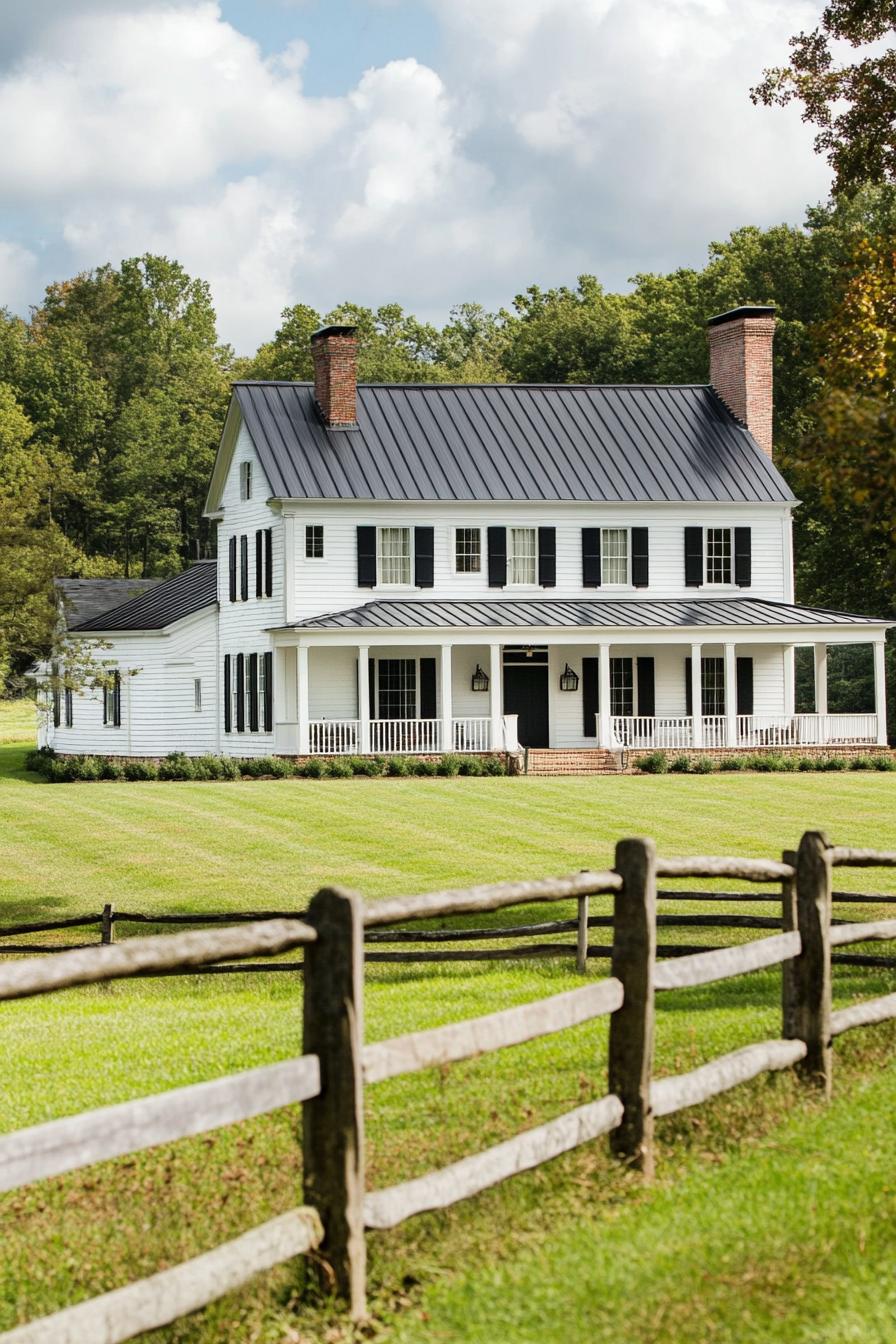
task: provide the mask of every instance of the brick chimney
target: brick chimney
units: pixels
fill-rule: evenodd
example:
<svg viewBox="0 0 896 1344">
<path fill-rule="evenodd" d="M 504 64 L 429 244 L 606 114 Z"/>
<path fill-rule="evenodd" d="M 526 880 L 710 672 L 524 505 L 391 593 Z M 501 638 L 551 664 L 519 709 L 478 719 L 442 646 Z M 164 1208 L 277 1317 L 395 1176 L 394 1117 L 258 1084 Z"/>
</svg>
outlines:
<svg viewBox="0 0 896 1344">
<path fill-rule="evenodd" d="M 769 458 L 773 458 L 773 390 L 772 349 L 775 326 L 775 308 L 770 306 L 742 306 L 708 319 L 707 326 L 710 361 L 710 383 L 735 416 L 744 424 Z"/>
<path fill-rule="evenodd" d="M 314 373 L 314 398 L 326 427 L 337 429 L 354 428 L 357 423 L 357 344 L 356 327 L 348 325 L 331 325 L 312 333 L 311 342 Z"/>
</svg>

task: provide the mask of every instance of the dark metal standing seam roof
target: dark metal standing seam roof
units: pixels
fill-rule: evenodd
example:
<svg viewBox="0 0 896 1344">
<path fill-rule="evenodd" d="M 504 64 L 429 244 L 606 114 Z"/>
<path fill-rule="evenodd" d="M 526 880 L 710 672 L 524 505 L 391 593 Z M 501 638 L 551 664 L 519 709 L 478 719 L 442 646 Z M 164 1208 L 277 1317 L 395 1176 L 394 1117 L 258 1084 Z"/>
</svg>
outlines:
<svg viewBox="0 0 896 1344">
<path fill-rule="evenodd" d="M 276 498 L 398 501 L 793 502 L 793 494 L 775 467 L 712 389 L 706 386 L 470 385 L 358 385 L 358 426 L 350 430 L 326 430 L 315 409 L 312 384 L 276 382 L 234 384 L 234 393 L 273 494 Z"/>
<path fill-rule="evenodd" d="M 574 628 L 660 628 L 730 626 L 808 626 L 893 624 L 863 616 L 751 598 L 719 598 L 686 600 L 564 599 L 474 600 L 401 599 L 373 601 L 353 609 L 308 618 L 281 629 L 329 629 L 380 628 L 384 629 L 569 627 Z"/>
<path fill-rule="evenodd" d="M 182 573 L 167 580 L 157 581 L 152 588 L 131 600 L 70 628 L 74 632 L 101 632 L 148 630 L 162 629 L 180 619 L 214 605 L 217 600 L 217 562 L 212 560 L 198 562 Z"/>
<path fill-rule="evenodd" d="M 62 602 L 62 611 L 66 624 L 70 628 L 82 622 L 92 620 L 102 612 L 113 610 L 153 587 L 161 581 L 157 579 L 69 579 L 61 578 L 53 581 Z"/>
</svg>

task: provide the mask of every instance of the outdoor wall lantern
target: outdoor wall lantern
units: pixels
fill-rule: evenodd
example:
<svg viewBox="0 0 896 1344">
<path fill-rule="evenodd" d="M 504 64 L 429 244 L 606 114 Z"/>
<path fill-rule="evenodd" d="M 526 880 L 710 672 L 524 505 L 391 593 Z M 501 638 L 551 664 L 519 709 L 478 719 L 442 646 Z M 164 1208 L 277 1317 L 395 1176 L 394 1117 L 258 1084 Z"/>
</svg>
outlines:
<svg viewBox="0 0 896 1344">
<path fill-rule="evenodd" d="M 489 688 L 489 677 L 477 662 L 476 668 L 471 681 L 471 687 L 474 692 L 487 692 Z"/>
<path fill-rule="evenodd" d="M 560 690 L 566 692 L 573 692 L 577 691 L 579 683 L 579 677 L 577 673 L 571 669 L 567 662 L 565 668 L 560 678 Z"/>
</svg>

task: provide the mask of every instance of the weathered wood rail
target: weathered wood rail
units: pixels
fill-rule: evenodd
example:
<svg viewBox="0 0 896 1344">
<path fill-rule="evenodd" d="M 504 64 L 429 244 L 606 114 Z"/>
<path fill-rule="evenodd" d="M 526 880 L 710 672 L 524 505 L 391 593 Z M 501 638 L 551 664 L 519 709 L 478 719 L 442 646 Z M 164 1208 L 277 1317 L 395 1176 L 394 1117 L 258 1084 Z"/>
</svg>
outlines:
<svg viewBox="0 0 896 1344">
<path fill-rule="evenodd" d="M 613 870 L 531 882 L 514 882 L 384 901 L 368 908 L 356 894 L 331 888 L 318 893 L 303 917 L 273 911 L 227 926 L 115 942 L 111 907 L 102 916 L 103 945 L 64 951 L 36 962 L 0 963 L 0 1002 L 146 974 L 220 969 L 220 961 L 304 949 L 304 1053 L 295 1059 L 42 1124 L 0 1137 L 0 1191 L 20 1186 L 302 1103 L 304 1204 L 191 1260 L 0 1335 L 0 1344 L 117 1344 L 200 1309 L 273 1266 L 314 1252 L 323 1285 L 335 1289 L 357 1319 L 365 1314 L 367 1232 L 394 1227 L 425 1210 L 444 1208 L 606 1134 L 614 1154 L 647 1177 L 653 1172 L 653 1120 L 707 1100 L 765 1072 L 793 1067 L 806 1084 L 830 1095 L 833 1039 L 848 1030 L 896 1017 L 896 992 L 832 1011 L 832 946 L 896 939 L 896 919 L 837 923 L 831 918 L 835 866 L 896 867 L 896 854 L 831 846 L 820 832 L 810 832 L 780 861 L 721 858 L 659 859 L 650 840 L 620 841 Z M 528 1004 L 366 1045 L 363 1036 L 363 970 L 368 940 L 414 933 L 389 928 L 398 923 L 574 898 L 579 902 L 578 919 L 558 922 L 578 933 L 574 949 L 581 970 L 587 970 L 587 928 L 612 926 L 611 975 Z M 435 1171 L 374 1192 L 365 1190 L 364 1088 L 387 1079 L 483 1055 L 579 1026 L 609 1016 L 608 1091 L 593 1101 Z M 726 1054 L 682 1075 L 656 1078 L 653 1066 L 657 997 L 778 965 L 782 966 L 782 1035 Z M 721 878 L 776 887 L 781 919 L 728 916 L 726 927 L 778 929 L 774 934 L 726 948 L 675 947 L 675 957 L 658 960 L 657 928 L 683 918 L 657 915 L 658 877 Z M 588 899 L 605 894 L 613 898 L 612 916 L 588 916 Z M 530 938 L 556 926 L 529 924 L 511 932 Z M 169 922 L 220 922 L 221 916 L 173 916 Z M 510 937 L 509 930 L 474 929 L 467 936 Z M 85 917 L 51 923 L 58 930 L 94 922 Z M 455 930 L 418 930 L 438 942 Z M 718 895 L 668 892 L 679 900 Z M 41 932 L 41 926 L 22 924 L 16 933 Z M 848 892 L 849 900 L 882 900 Z"/>
</svg>

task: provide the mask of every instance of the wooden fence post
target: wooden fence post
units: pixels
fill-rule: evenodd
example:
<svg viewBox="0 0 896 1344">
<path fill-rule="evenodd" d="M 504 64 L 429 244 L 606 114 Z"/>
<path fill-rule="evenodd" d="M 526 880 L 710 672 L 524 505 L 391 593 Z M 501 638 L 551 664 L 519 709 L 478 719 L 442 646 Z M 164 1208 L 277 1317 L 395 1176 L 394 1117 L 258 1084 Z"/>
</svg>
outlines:
<svg viewBox="0 0 896 1344">
<path fill-rule="evenodd" d="M 324 1227 L 320 1284 L 348 1302 L 354 1320 L 366 1315 L 366 1251 L 363 1210 L 364 1186 L 364 1122 L 362 1060 L 363 1038 L 363 902 L 357 894 L 336 889 L 323 889 L 312 898 L 306 920 L 317 932 L 317 940 L 304 947 L 303 1053 L 319 1056 L 321 1087 L 320 1095 L 303 1103 L 303 1149 L 304 1201 L 317 1209 Z"/>
<path fill-rule="evenodd" d="M 782 1035 L 784 1039 L 797 1039 L 799 1035 L 799 1027 L 796 1008 L 797 996 L 794 959 L 787 959 L 782 964 Z M 796 872 L 793 877 L 782 879 L 782 932 L 792 932 L 798 929 Z M 797 870 L 797 851 L 786 850 L 782 854 L 782 861 Z"/>
<path fill-rule="evenodd" d="M 577 913 L 577 935 L 576 968 L 577 972 L 582 975 L 587 974 L 589 897 L 579 895 Z"/>
<path fill-rule="evenodd" d="M 818 1087 L 828 1098 L 831 1094 L 832 1072 L 831 1004 L 831 954 L 830 937 L 832 894 L 832 871 L 829 842 L 823 832 L 806 832 L 801 839 L 797 856 L 796 895 L 796 919 L 802 942 L 801 953 L 791 962 L 793 979 L 793 1022 L 784 1029 L 791 1030 L 792 1038 L 804 1040 L 807 1048 L 806 1056 L 796 1064 L 797 1073 L 806 1082 Z"/>
<path fill-rule="evenodd" d="M 656 854 L 654 841 L 647 839 L 627 839 L 616 844 L 614 869 L 623 879 L 623 888 L 614 895 L 612 975 L 621 981 L 624 989 L 624 1004 L 611 1015 L 609 1039 L 609 1092 L 619 1097 L 625 1109 L 620 1126 L 609 1134 L 611 1151 L 650 1178 L 653 1173 L 653 1117 L 650 1102 L 654 1039 L 654 971 L 656 952 Z"/>
<path fill-rule="evenodd" d="M 112 944 L 114 940 L 114 928 L 113 907 L 111 903 L 106 903 L 103 908 L 102 914 L 101 931 L 101 944 L 105 945 Z"/>
</svg>

